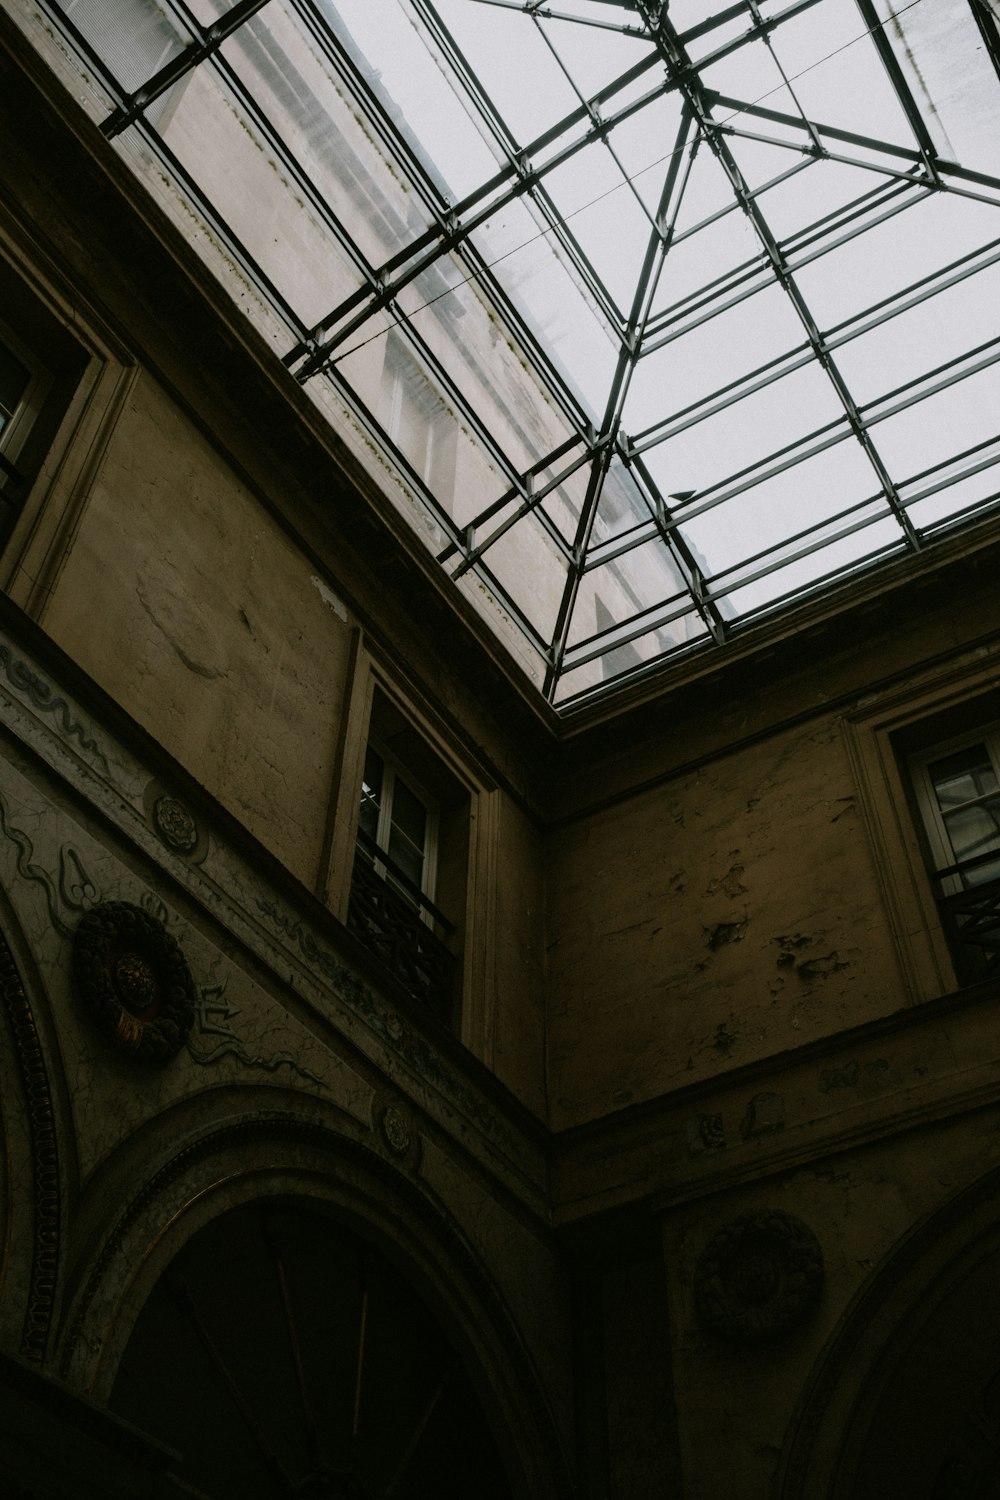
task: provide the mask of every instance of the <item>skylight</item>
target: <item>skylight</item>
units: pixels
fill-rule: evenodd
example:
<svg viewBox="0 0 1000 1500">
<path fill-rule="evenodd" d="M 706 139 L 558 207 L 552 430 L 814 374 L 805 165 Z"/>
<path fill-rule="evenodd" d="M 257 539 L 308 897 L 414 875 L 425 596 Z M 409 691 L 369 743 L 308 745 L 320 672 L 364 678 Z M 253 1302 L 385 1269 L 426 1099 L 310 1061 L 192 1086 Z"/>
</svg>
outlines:
<svg viewBox="0 0 1000 1500">
<path fill-rule="evenodd" d="M 980 516 L 1000 500 L 1000 38 L 996 0 L 674 0 L 668 5 L 617 0 L 241 0 L 43 0 L 56 31 L 41 30 L 26 4 L 22 21 L 121 153 L 198 246 L 227 287 L 455 581 L 548 699 L 564 709 L 688 653 L 719 646 L 760 618 Z"/>
</svg>

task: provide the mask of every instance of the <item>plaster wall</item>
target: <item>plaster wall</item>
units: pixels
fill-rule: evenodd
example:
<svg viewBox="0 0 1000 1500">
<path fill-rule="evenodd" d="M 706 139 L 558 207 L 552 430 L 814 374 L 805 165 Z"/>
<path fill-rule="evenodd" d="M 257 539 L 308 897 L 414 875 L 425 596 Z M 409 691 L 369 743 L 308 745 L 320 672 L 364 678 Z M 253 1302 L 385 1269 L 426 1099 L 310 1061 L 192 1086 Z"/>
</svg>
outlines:
<svg viewBox="0 0 1000 1500">
<path fill-rule="evenodd" d="M 312 568 L 228 465 L 151 376 L 144 371 L 136 382 L 107 447 L 100 474 L 43 621 L 51 636 L 307 886 L 316 881 L 346 680 L 350 633 L 344 607 L 319 587 Z"/>
<path fill-rule="evenodd" d="M 902 1004 L 901 979 L 872 861 L 859 820 L 850 763 L 837 717 L 824 715 L 575 822 L 552 838 L 550 875 L 551 1091 L 555 1123 L 571 1125 L 863 1021 Z"/>
</svg>

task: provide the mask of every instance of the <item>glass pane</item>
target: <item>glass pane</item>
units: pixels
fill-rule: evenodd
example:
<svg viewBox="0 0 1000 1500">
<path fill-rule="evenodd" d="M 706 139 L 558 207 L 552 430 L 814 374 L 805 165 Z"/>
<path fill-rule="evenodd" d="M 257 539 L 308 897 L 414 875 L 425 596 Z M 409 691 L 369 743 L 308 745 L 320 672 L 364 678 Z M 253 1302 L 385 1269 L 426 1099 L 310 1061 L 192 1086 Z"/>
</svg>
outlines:
<svg viewBox="0 0 1000 1500">
<path fill-rule="evenodd" d="M 947 160 L 995 174 L 997 163 L 997 141 L 1000 134 L 1000 80 L 989 58 L 968 0 L 935 0 L 934 4 L 900 5 L 878 0 L 877 11 L 887 22 L 886 31 L 917 106 L 939 153 Z"/>
<path fill-rule="evenodd" d="M 366 753 L 359 821 L 359 828 L 373 842 L 377 840 L 378 824 L 382 799 L 384 765 L 381 757 L 373 747 L 369 746 Z"/>
<path fill-rule="evenodd" d="M 1000 799 L 995 799 L 978 806 L 971 806 L 955 812 L 945 814 L 944 821 L 956 864 L 975 859 L 1000 849 Z M 1000 860 L 986 862 L 962 873 L 964 885 L 977 884 L 1000 875 Z"/>
<path fill-rule="evenodd" d="M 185 79 L 174 107 L 164 115 L 161 136 L 234 234 L 306 325 L 314 324 L 362 283 L 362 275 L 316 210 L 307 203 L 274 150 L 212 64 L 206 62 Z M 206 152 L 205 141 L 212 140 L 213 149 Z"/>
<path fill-rule="evenodd" d="M 64 0 L 62 8 L 67 17 L 79 30 L 125 92 L 132 93 L 181 52 L 193 39 L 193 34 L 154 0 Z"/>
<path fill-rule="evenodd" d="M 397 773 L 394 779 L 392 806 L 392 819 L 393 831 L 420 851 L 424 849 L 426 834 L 427 812 L 424 804 L 401 775 Z"/>
<path fill-rule="evenodd" d="M 528 15 L 486 5 L 468 4 L 466 0 L 438 0 L 437 10 L 493 103 L 500 111 L 519 145 L 526 146 L 549 128 L 580 107 L 580 101 L 537 28 Z"/>
<path fill-rule="evenodd" d="M 980 743 L 931 763 L 928 769 L 939 805 L 945 813 L 998 788 L 997 777 L 985 744 Z"/>
<path fill-rule="evenodd" d="M 5 346 L 0 345 L 0 432 L 5 427 L 22 397 L 29 381 L 29 373 Z"/>
<path fill-rule="evenodd" d="M 224 56 L 295 158 L 320 197 L 327 202 L 370 266 L 379 266 L 419 236 L 431 221 L 431 215 L 408 181 L 401 167 L 373 139 L 371 131 L 364 126 L 357 106 L 327 56 L 296 14 L 270 6 L 240 29 L 222 48 Z"/>
<path fill-rule="evenodd" d="M 625 406 L 625 426 L 631 434 L 639 433 L 691 406 L 778 357 L 805 344 L 805 332 L 785 291 L 775 282 L 639 360 Z"/>
<path fill-rule="evenodd" d="M 1000 307 L 1000 262 L 940 292 L 835 350 L 834 358 L 856 401 L 863 406 L 957 357 L 981 343 L 991 330 L 984 328 L 983 309 Z"/>
<path fill-rule="evenodd" d="M 825 0 L 819 5 L 778 25 L 771 37 L 776 56 L 791 79 L 804 113 L 810 120 L 913 149 L 915 138 L 872 41 L 863 38 L 864 26 L 855 0 Z"/>
</svg>

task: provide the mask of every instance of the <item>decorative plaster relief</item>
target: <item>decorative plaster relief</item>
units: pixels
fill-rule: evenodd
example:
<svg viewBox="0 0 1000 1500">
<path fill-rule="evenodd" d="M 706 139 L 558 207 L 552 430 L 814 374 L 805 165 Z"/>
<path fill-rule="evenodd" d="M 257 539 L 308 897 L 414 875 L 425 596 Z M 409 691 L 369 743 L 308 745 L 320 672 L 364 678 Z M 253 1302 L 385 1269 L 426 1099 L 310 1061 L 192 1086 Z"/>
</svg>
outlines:
<svg viewBox="0 0 1000 1500">
<path fill-rule="evenodd" d="M 199 987 L 195 1004 L 193 1034 L 187 1038 L 187 1051 L 193 1061 L 202 1066 L 210 1066 L 229 1058 L 248 1069 L 274 1073 L 284 1066 L 294 1074 L 325 1090 L 328 1086 L 318 1075 L 301 1066 L 291 1053 L 281 1052 L 269 1055 L 251 1054 L 236 1032 L 227 1022 L 240 1013 L 240 1007 L 233 1005 L 225 997 L 229 976 L 222 981 Z M 197 1042 L 209 1038 L 205 1051 L 198 1047 Z"/>
<path fill-rule="evenodd" d="M 65 698 L 57 696 L 49 683 L 13 651 L 9 645 L 0 640 L 0 664 L 10 686 L 33 707 L 55 718 L 60 735 L 86 753 L 108 771 L 108 760 L 96 741 L 74 717 Z"/>
<path fill-rule="evenodd" d="M 700 1255 L 694 1278 L 694 1295 L 697 1317 L 704 1328 L 733 1343 L 760 1342 L 779 1336 L 805 1321 L 819 1302 L 823 1281 L 823 1256 L 815 1235 L 801 1220 L 778 1210 L 764 1210 L 741 1215 L 719 1230 Z"/>
<path fill-rule="evenodd" d="M 103 902 L 84 915 L 75 933 L 73 959 L 77 993 L 91 1019 L 114 1047 L 150 1065 L 162 1066 L 176 1056 L 185 1043 L 194 1018 L 194 985 L 185 956 L 162 922 L 131 902 Z"/>
</svg>

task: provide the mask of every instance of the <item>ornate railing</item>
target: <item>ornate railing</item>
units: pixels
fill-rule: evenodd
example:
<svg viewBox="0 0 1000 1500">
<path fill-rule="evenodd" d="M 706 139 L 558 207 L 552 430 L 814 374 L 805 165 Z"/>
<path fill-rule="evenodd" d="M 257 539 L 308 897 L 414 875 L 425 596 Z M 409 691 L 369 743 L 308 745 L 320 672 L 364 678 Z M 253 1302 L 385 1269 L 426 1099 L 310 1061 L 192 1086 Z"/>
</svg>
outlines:
<svg viewBox="0 0 1000 1500">
<path fill-rule="evenodd" d="M 435 1016 L 447 1024 L 451 1022 L 455 975 L 455 957 L 421 913 L 429 912 L 439 927 L 448 930 L 451 926 L 439 911 L 416 892 L 412 901 L 377 872 L 361 847 L 355 858 L 348 914 L 348 926 L 414 996 L 426 1004 Z M 380 863 L 387 863 L 385 855 L 378 852 Z M 397 877 L 407 886 L 401 871 Z"/>
<path fill-rule="evenodd" d="M 968 984 L 1000 972 L 1000 879 L 991 879 L 952 893 L 939 893 L 937 898 L 943 926 L 949 940 L 959 979 Z M 934 877 L 940 885 L 958 876 L 966 877 L 977 868 L 997 863 L 997 853 L 989 853 L 936 872 Z"/>
</svg>

